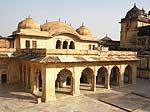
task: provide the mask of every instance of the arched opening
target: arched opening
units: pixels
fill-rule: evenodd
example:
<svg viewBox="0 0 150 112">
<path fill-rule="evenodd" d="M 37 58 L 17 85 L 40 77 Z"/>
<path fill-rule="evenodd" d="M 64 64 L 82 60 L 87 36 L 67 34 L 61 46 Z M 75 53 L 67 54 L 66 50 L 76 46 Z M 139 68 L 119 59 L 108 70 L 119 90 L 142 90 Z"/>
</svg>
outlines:
<svg viewBox="0 0 150 112">
<path fill-rule="evenodd" d="M 3 84 L 7 83 L 7 75 L 6 74 L 2 74 L 1 77 L 1 83 Z"/>
<path fill-rule="evenodd" d="M 4 84 L 8 82 L 8 65 L 6 64 L 0 64 L 0 73 L 1 71 L 0 76 L 0 85 L 1 83 Z"/>
<path fill-rule="evenodd" d="M 59 94 L 63 93 L 68 94 L 72 94 L 73 87 L 72 86 L 72 72 L 67 69 L 64 69 L 60 71 L 57 75 L 56 82 L 55 80 L 56 93 L 61 93 Z"/>
<path fill-rule="evenodd" d="M 63 43 L 63 49 L 67 49 L 68 45 L 68 43 L 69 42 L 65 41 Z"/>
<path fill-rule="evenodd" d="M 69 47 L 69 49 L 75 49 L 75 46 L 73 41 L 71 41 Z"/>
<path fill-rule="evenodd" d="M 41 72 L 39 72 L 39 78 L 38 76 L 39 84 L 39 91 L 42 91 L 42 79 Z"/>
<path fill-rule="evenodd" d="M 133 83 L 132 82 L 132 70 L 131 66 L 128 65 L 125 69 L 124 76 L 124 83 L 129 84 Z"/>
<path fill-rule="evenodd" d="M 61 42 L 62 41 L 58 40 L 56 42 L 56 49 L 61 49 Z"/>
<path fill-rule="evenodd" d="M 119 84 L 119 74 L 120 76 L 119 68 L 116 66 L 115 66 L 111 69 L 110 80 L 110 86 L 118 86 Z"/>
<path fill-rule="evenodd" d="M 92 82 L 93 78 L 93 70 L 89 68 L 85 68 L 82 72 L 80 79 L 80 88 L 85 90 L 89 90 L 90 88 L 90 91 L 92 86 L 93 80 Z"/>
<path fill-rule="evenodd" d="M 105 84 L 106 77 L 108 74 L 108 72 L 106 68 L 105 67 L 101 67 L 98 71 L 97 73 L 96 82 L 97 85 L 102 85 L 104 88 Z"/>
</svg>

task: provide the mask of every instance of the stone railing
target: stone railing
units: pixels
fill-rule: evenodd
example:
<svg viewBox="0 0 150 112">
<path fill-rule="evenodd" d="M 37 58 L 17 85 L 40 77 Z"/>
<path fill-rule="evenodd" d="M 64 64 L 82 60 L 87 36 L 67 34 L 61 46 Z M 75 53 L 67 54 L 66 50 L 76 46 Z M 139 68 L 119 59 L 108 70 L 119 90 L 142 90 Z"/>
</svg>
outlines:
<svg viewBox="0 0 150 112">
<path fill-rule="evenodd" d="M 108 51 L 92 50 L 79 50 L 75 49 L 77 50 L 73 49 L 19 49 L 18 48 L 17 53 L 29 53 L 41 55 L 98 55 L 103 57 L 108 56 L 131 56 L 136 57 L 137 55 L 137 53 L 136 52 L 128 51 Z"/>
</svg>

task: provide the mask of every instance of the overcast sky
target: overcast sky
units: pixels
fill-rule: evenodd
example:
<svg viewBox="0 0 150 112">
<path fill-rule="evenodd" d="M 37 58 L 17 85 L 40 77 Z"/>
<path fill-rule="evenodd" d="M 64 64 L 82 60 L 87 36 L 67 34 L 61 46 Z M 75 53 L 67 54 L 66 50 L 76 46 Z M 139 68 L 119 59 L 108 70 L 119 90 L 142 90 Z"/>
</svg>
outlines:
<svg viewBox="0 0 150 112">
<path fill-rule="evenodd" d="M 131 9 L 133 6 L 135 1 L 137 7 L 142 8 L 142 7 L 148 12 L 150 9 L 150 0 L 0 0 L 0 35 L 5 36 L 7 36 L 17 29 L 17 26 L 19 22 L 29 16 L 29 15 L 39 23 L 44 24 L 46 20 L 51 21 L 55 21 L 59 19 L 60 17 L 61 21 L 65 21 L 70 24 L 70 22 L 75 29 L 77 28 L 84 22 L 85 26 L 86 26 L 91 30 L 93 35 L 100 38 L 104 37 L 106 34 L 110 37 L 115 40 L 119 40 L 120 38 L 120 27 L 119 23 L 121 18 L 125 17 L 127 11 Z"/>
</svg>

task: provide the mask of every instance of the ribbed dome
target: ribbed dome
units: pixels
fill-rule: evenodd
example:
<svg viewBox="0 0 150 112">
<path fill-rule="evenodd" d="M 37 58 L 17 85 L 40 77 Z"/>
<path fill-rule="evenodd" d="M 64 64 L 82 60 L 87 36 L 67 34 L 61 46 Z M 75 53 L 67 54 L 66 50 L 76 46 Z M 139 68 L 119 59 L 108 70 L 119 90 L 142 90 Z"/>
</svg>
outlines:
<svg viewBox="0 0 150 112">
<path fill-rule="evenodd" d="M 82 24 L 82 26 L 81 26 L 77 29 L 75 30 L 81 35 L 91 35 L 91 31 L 86 27 Z"/>
<path fill-rule="evenodd" d="M 144 15 L 145 11 L 144 13 L 142 9 L 141 11 L 139 8 L 138 9 L 134 3 L 134 7 L 130 10 L 128 11 L 125 18 L 132 19 L 138 18 L 139 15 Z"/>
<path fill-rule="evenodd" d="M 18 29 L 30 29 L 41 30 L 40 25 L 41 24 L 39 24 L 34 20 L 30 17 L 27 18 L 19 23 L 18 25 Z"/>
<path fill-rule="evenodd" d="M 41 30 L 44 31 L 49 31 L 51 33 L 58 33 L 61 32 L 59 33 L 63 32 L 66 33 L 64 32 L 68 33 L 72 33 L 75 34 L 76 33 L 75 29 L 71 26 L 63 22 L 58 21 L 55 21 L 51 22 L 46 22 L 45 24 L 41 25 Z"/>
</svg>

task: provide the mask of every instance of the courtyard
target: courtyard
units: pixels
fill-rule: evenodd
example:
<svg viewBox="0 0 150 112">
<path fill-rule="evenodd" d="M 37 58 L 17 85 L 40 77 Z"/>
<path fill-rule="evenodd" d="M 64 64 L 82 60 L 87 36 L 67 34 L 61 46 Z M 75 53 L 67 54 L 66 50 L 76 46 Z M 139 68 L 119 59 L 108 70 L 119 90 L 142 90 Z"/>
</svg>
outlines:
<svg viewBox="0 0 150 112">
<path fill-rule="evenodd" d="M 37 104 L 37 100 L 36 97 L 29 93 L 25 92 L 25 90 L 20 86 L 16 84 L 14 85 L 0 85 L 0 101 L 1 103 L 0 108 L 0 112 L 95 112 L 146 112 L 150 112 L 150 106 L 149 108 L 150 102 L 150 95 L 149 90 L 150 92 L 150 87 L 147 85 L 150 85 L 150 79 L 137 79 L 137 84 L 135 85 L 125 85 L 125 87 L 121 88 L 113 87 L 109 90 L 102 88 L 104 87 L 98 86 L 95 93 L 86 89 L 90 88 L 83 85 L 81 87 L 81 94 L 78 96 L 72 96 L 64 92 L 67 91 L 67 88 L 59 88 L 61 92 L 57 92 L 57 89 L 56 92 L 56 98 L 57 100 L 50 102 Z"/>
</svg>

